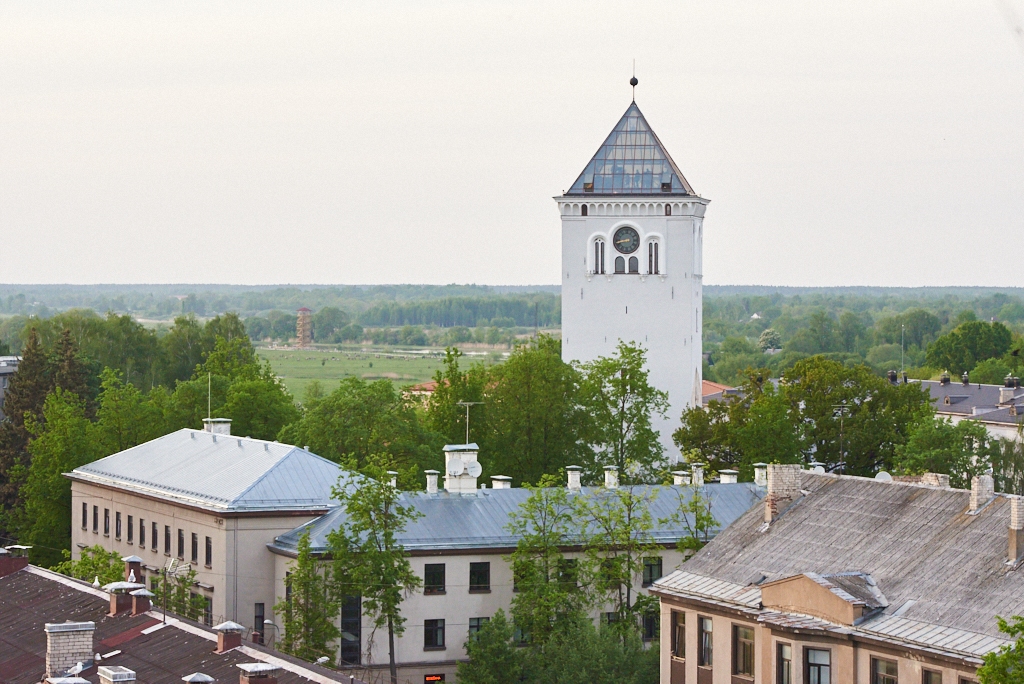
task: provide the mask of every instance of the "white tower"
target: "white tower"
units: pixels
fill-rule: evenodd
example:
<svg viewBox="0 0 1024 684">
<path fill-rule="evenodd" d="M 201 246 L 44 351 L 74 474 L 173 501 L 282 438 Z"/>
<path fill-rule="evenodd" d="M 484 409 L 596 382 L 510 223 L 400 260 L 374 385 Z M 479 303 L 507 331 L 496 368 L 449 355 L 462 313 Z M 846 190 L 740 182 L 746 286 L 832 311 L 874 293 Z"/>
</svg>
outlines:
<svg viewBox="0 0 1024 684">
<path fill-rule="evenodd" d="M 701 404 L 702 346 L 702 222 L 709 200 L 698 197 L 648 124 L 634 100 L 569 191 L 556 198 L 562 221 L 562 352 L 564 361 L 587 361 L 614 354 L 618 340 L 637 342 L 647 350 L 649 377 L 653 386 L 668 392 L 670 408 L 666 419 L 654 421 L 670 463 L 680 456 L 671 439 L 684 407 Z"/>
</svg>

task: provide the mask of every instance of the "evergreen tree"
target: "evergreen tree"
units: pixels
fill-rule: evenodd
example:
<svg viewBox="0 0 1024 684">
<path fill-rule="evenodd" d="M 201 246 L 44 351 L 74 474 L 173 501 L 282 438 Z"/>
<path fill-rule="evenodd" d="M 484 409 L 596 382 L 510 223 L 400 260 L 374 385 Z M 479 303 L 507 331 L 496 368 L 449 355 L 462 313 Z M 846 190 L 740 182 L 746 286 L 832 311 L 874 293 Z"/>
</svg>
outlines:
<svg viewBox="0 0 1024 684">
<path fill-rule="evenodd" d="M 95 417 L 96 408 L 94 399 L 95 395 L 90 384 L 91 377 L 88 366 L 81 357 L 78 346 L 71 334 L 70 329 L 64 328 L 52 354 L 52 369 L 53 385 L 73 394 L 79 397 L 85 407 L 85 414 L 90 419 Z"/>
<path fill-rule="evenodd" d="M 332 573 L 332 566 L 316 557 L 310 551 L 309 532 L 307 529 L 299 539 L 297 559 L 290 565 L 290 572 L 287 578 L 288 596 L 278 601 L 274 608 L 275 613 L 283 616 L 283 632 L 280 650 L 311 662 L 323 656 L 331 657 L 335 653 L 331 643 L 341 636 L 336 623 L 340 608 Z"/>
</svg>

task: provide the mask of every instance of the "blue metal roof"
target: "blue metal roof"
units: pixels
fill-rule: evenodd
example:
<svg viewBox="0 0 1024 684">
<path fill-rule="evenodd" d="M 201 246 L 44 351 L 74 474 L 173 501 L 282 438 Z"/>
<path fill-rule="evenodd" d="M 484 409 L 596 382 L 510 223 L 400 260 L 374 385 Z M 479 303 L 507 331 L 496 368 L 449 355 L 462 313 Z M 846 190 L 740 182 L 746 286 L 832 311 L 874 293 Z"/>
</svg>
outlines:
<svg viewBox="0 0 1024 684">
<path fill-rule="evenodd" d="M 647 122 L 634 101 L 628 108 L 566 195 L 692 195 L 696 194 Z"/>
<path fill-rule="evenodd" d="M 346 483 L 352 476 L 334 463 L 301 448 L 285 444 L 189 429 L 182 429 L 75 469 L 69 476 L 73 479 L 104 485 L 219 511 L 270 511 L 321 510 L 338 505 L 331 498 L 331 490 L 341 476 Z"/>
<path fill-rule="evenodd" d="M 510 517 L 531 494 L 529 488 L 478 489 L 471 494 L 408 492 L 401 494 L 402 504 L 409 505 L 423 515 L 408 526 L 398 539 L 407 551 L 421 551 L 502 548 L 515 547 L 519 539 L 505 529 Z M 634 489 L 638 493 L 651 493 L 650 512 L 656 524 L 653 533 L 654 540 L 661 543 L 674 543 L 689 533 L 684 525 L 661 525 L 656 522 L 678 512 L 682 505 L 692 498 L 693 487 L 665 485 L 659 486 L 639 485 Z M 714 482 L 699 489 L 710 499 L 712 513 L 723 529 L 763 498 L 765 490 L 751 483 L 721 484 Z M 314 552 L 324 552 L 327 547 L 327 535 L 345 522 L 345 511 L 339 507 L 308 523 L 277 537 L 270 547 L 294 554 L 299 538 L 309 529 L 311 547 Z M 583 488 L 577 496 L 599 496 L 607 491 L 603 488 Z"/>
</svg>

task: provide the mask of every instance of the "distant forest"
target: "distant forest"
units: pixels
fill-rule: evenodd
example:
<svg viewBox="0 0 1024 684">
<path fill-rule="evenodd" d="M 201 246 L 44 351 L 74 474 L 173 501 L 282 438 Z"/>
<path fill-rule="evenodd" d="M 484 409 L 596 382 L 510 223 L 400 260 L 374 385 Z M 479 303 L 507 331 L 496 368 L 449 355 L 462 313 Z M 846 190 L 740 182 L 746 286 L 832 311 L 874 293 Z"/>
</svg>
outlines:
<svg viewBox="0 0 1024 684">
<path fill-rule="evenodd" d="M 879 373 L 902 368 L 915 377 L 931 377 L 944 370 L 969 371 L 985 381 L 999 381 L 1007 373 L 1018 374 L 1024 328 L 1024 288 L 940 288 L 705 286 L 703 328 L 706 378 L 732 384 L 741 382 L 747 368 L 764 368 L 777 375 L 801 358 L 821 353 L 847 364 L 867 364 Z M 471 285 L 309 286 L 149 285 L 38 286 L 0 285 L 0 348 L 20 349 L 29 317 L 44 319 L 72 309 L 127 315 L 156 327 L 159 336 L 177 316 L 191 314 L 203 320 L 230 312 L 237 313 L 253 341 L 286 342 L 294 337 L 296 310 L 304 306 L 314 310 L 315 341 L 322 343 L 360 343 L 416 345 L 452 345 L 471 343 L 510 345 L 535 327 L 551 330 L 560 327 L 559 286 L 505 287 Z"/>
</svg>

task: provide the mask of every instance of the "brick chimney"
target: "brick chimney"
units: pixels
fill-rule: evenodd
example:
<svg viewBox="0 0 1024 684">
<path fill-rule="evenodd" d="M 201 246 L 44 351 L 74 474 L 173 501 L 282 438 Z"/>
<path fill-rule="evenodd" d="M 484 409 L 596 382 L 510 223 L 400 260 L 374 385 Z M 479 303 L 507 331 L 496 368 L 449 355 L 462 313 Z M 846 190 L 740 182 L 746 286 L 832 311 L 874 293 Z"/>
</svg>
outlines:
<svg viewBox="0 0 1024 684">
<path fill-rule="evenodd" d="M 438 491 L 438 479 L 439 471 L 435 470 L 425 470 L 426 480 L 426 489 L 427 493 L 436 494 Z"/>
<path fill-rule="evenodd" d="M 153 592 L 147 590 L 143 588 L 129 592 L 132 599 L 132 616 L 136 616 L 147 612 L 152 608 L 151 600 L 154 596 Z"/>
<path fill-rule="evenodd" d="M 204 427 L 204 431 L 218 435 L 231 435 L 231 419 L 221 418 L 208 418 L 203 419 Z"/>
<path fill-rule="evenodd" d="M 0 547 L 0 577 L 4 577 L 24 568 L 28 566 L 28 557 L 22 555 L 16 556 L 12 554 L 6 549 Z"/>
<path fill-rule="evenodd" d="M 277 673 L 280 668 L 272 664 L 260 662 L 261 663 L 245 663 L 236 665 L 241 670 L 238 684 L 277 684 Z"/>
<path fill-rule="evenodd" d="M 754 484 L 760 487 L 767 487 L 767 464 L 762 462 L 753 464 L 754 470 Z"/>
<path fill-rule="evenodd" d="M 511 489 L 511 482 L 512 478 L 509 476 L 499 475 L 491 476 L 492 484 L 492 489 Z"/>
<path fill-rule="evenodd" d="M 86 667 L 92 667 L 94 654 L 93 641 L 95 622 L 46 623 L 44 628 L 47 635 L 46 670 L 46 677 L 61 677 L 81 661 Z"/>
<path fill-rule="evenodd" d="M 946 488 L 950 488 L 950 478 L 948 474 L 935 473 L 927 472 L 922 475 L 921 480 L 922 484 Z"/>
<path fill-rule="evenodd" d="M 1008 562 L 1012 564 L 1024 558 L 1024 497 L 1018 496 L 1010 496 L 1010 516 L 1008 540 Z"/>
<path fill-rule="evenodd" d="M 581 472 L 582 468 L 580 466 L 570 465 L 565 468 L 567 476 L 567 488 L 572 491 L 581 491 Z"/>
<path fill-rule="evenodd" d="M 220 654 L 241 646 L 242 634 L 245 628 L 237 622 L 227 621 L 217 625 L 213 628 L 218 634 L 216 653 Z"/>
<path fill-rule="evenodd" d="M 972 484 L 969 511 L 970 514 L 975 514 L 994 497 L 994 481 L 991 475 L 986 474 L 979 476 L 972 477 Z"/>
<path fill-rule="evenodd" d="M 765 498 L 765 521 L 770 523 L 777 519 L 787 506 L 800 496 L 799 488 L 801 467 L 797 464 L 769 464 L 767 468 L 767 494 Z"/>
<path fill-rule="evenodd" d="M 122 666 L 98 666 L 97 673 L 101 684 L 118 684 L 126 682 L 133 682 L 137 679 L 134 671 Z"/>
<path fill-rule="evenodd" d="M 730 469 L 719 470 L 720 482 L 722 484 L 734 484 L 738 482 L 738 470 Z"/>
<path fill-rule="evenodd" d="M 125 564 L 124 577 L 125 581 L 134 582 L 141 582 L 142 574 L 142 569 L 143 558 L 133 555 L 121 558 Z"/>
<path fill-rule="evenodd" d="M 691 484 L 696 487 L 704 486 L 704 473 L 703 464 L 695 463 L 691 465 L 692 476 L 691 474 Z"/>
<path fill-rule="evenodd" d="M 604 467 L 604 484 L 607 489 L 617 489 L 619 485 L 619 478 L 617 466 L 610 465 Z"/>
</svg>

